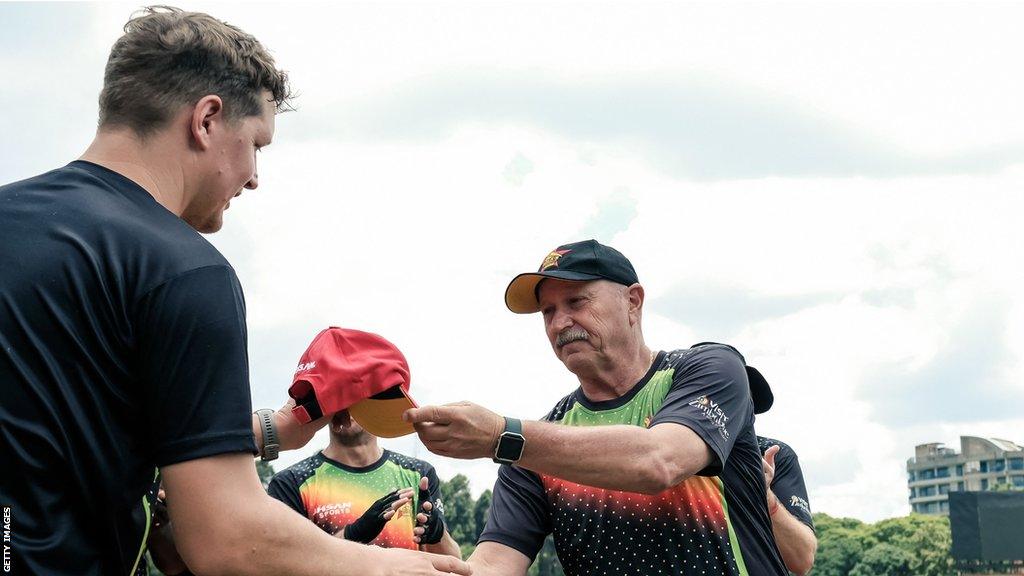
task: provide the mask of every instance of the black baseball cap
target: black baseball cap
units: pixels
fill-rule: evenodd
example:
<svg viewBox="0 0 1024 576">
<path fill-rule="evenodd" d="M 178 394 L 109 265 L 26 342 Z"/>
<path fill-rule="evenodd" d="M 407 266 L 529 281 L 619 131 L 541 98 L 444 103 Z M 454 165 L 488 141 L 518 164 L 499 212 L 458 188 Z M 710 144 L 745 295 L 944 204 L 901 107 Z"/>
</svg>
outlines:
<svg viewBox="0 0 1024 576">
<path fill-rule="evenodd" d="M 746 366 L 751 395 L 753 401 L 755 414 L 765 413 L 772 407 L 774 400 L 773 392 L 763 375 L 755 368 L 751 366 Z"/>
<path fill-rule="evenodd" d="M 748 378 L 750 392 L 754 407 L 754 413 L 759 414 L 767 412 L 772 407 L 774 400 L 774 395 L 768 383 L 759 370 L 752 366 L 747 365 L 744 357 L 736 348 L 727 344 L 723 344 L 712 342 L 702 342 L 692 346 L 691 348 L 707 345 L 724 345 L 736 352 L 744 362 L 745 368 Z"/>
<path fill-rule="evenodd" d="M 505 293 L 505 303 L 512 312 L 522 314 L 538 312 L 540 308 L 536 292 L 540 282 L 548 277 L 561 280 L 583 282 L 603 279 L 627 286 L 637 283 L 638 279 L 632 264 L 623 254 L 613 248 L 601 244 L 594 240 L 587 240 L 563 245 L 550 252 L 543 260 L 537 272 L 519 274 L 509 284 Z"/>
</svg>

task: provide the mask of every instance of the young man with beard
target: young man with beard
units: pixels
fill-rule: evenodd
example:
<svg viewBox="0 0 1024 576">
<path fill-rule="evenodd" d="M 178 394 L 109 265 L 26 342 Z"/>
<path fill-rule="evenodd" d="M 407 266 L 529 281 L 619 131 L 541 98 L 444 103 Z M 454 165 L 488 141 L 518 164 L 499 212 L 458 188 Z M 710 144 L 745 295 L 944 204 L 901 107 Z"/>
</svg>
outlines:
<svg viewBox="0 0 1024 576">
<path fill-rule="evenodd" d="M 200 233 L 218 232 L 231 199 L 258 186 L 256 154 L 273 139 L 276 112 L 288 105 L 287 78 L 255 37 L 205 14 L 154 6 L 131 19 L 112 48 L 105 70 L 96 136 L 81 158 L 40 176 L 0 187 L 0 463 L 0 501 L 17 513 L 11 546 L 13 573 L 54 575 L 129 575 L 146 569 L 141 561 L 150 524 L 148 493 L 160 468 L 176 547 L 188 568 L 198 574 L 344 575 L 468 573 L 468 566 L 450 557 L 362 546 L 327 537 L 264 493 L 252 459 L 257 451 L 268 457 L 306 444 L 317 425 L 295 426 L 288 411 L 251 413 L 245 306 L 240 284 L 232 266 Z"/>
<path fill-rule="evenodd" d="M 344 410 L 331 417 L 329 445 L 322 451 L 276 474 L 268 486 L 268 493 L 311 521 L 326 532 L 340 538 L 383 547 L 416 549 L 461 558 L 460 548 L 445 528 L 438 476 L 429 463 L 380 448 L 377 437 L 369 433 Z M 412 510 L 421 510 L 414 518 Z"/>
</svg>

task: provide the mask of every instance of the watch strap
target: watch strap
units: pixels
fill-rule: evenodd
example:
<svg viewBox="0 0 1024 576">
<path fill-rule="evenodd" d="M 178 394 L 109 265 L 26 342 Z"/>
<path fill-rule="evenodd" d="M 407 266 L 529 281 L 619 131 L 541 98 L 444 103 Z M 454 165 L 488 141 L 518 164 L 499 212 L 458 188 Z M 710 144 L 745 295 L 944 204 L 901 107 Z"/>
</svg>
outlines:
<svg viewBox="0 0 1024 576">
<path fill-rule="evenodd" d="M 255 413 L 260 423 L 263 441 L 260 448 L 261 460 L 266 461 L 270 461 L 278 458 L 280 445 L 276 425 L 274 422 L 274 410 L 270 409 L 259 409 Z"/>
<path fill-rule="evenodd" d="M 522 433 L 522 424 L 521 420 L 514 418 L 504 417 L 505 423 L 505 429 L 499 437 L 495 450 L 493 461 L 500 464 L 512 464 L 518 461 L 522 454 L 522 451 L 525 446 L 525 439 Z M 501 456 L 505 451 L 504 448 L 506 444 L 510 445 L 518 443 L 519 447 L 519 453 L 513 458 L 505 458 Z"/>
<path fill-rule="evenodd" d="M 504 432 L 510 432 L 515 434 L 522 435 L 522 424 L 521 420 L 514 418 L 504 417 L 505 423 L 505 428 Z"/>
</svg>

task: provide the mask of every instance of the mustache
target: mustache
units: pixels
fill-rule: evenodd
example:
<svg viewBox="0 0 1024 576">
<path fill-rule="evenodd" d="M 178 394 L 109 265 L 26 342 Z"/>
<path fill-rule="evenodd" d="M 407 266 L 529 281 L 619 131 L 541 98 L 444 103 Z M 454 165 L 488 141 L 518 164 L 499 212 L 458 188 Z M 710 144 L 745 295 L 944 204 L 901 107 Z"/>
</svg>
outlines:
<svg viewBox="0 0 1024 576">
<path fill-rule="evenodd" d="M 589 340 L 589 334 L 585 329 L 578 327 L 571 327 L 559 333 L 556 339 L 556 346 L 561 347 L 572 342 L 580 340 Z"/>
</svg>

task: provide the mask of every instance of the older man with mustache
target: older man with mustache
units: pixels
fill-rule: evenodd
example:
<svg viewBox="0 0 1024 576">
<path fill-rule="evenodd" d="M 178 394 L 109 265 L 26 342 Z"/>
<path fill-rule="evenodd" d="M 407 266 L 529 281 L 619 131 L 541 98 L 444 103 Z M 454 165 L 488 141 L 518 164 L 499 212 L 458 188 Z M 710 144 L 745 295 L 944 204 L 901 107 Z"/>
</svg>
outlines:
<svg viewBox="0 0 1024 576">
<path fill-rule="evenodd" d="M 762 463 L 753 426 L 754 416 L 744 359 L 734 348 L 716 343 L 668 352 L 650 349 L 640 329 L 645 293 L 629 260 L 615 249 L 591 240 L 559 246 L 545 258 L 538 272 L 517 275 L 506 289 L 505 302 L 514 313 L 542 312 L 546 335 L 556 356 L 579 380 L 579 388 L 558 402 L 543 421 L 518 421 L 469 403 L 414 408 L 406 413 L 425 445 L 437 454 L 460 458 L 492 457 L 501 464 L 488 522 L 470 562 L 476 575 L 524 575 L 550 532 L 566 574 L 783 575 L 787 573 L 772 535 Z"/>
</svg>

